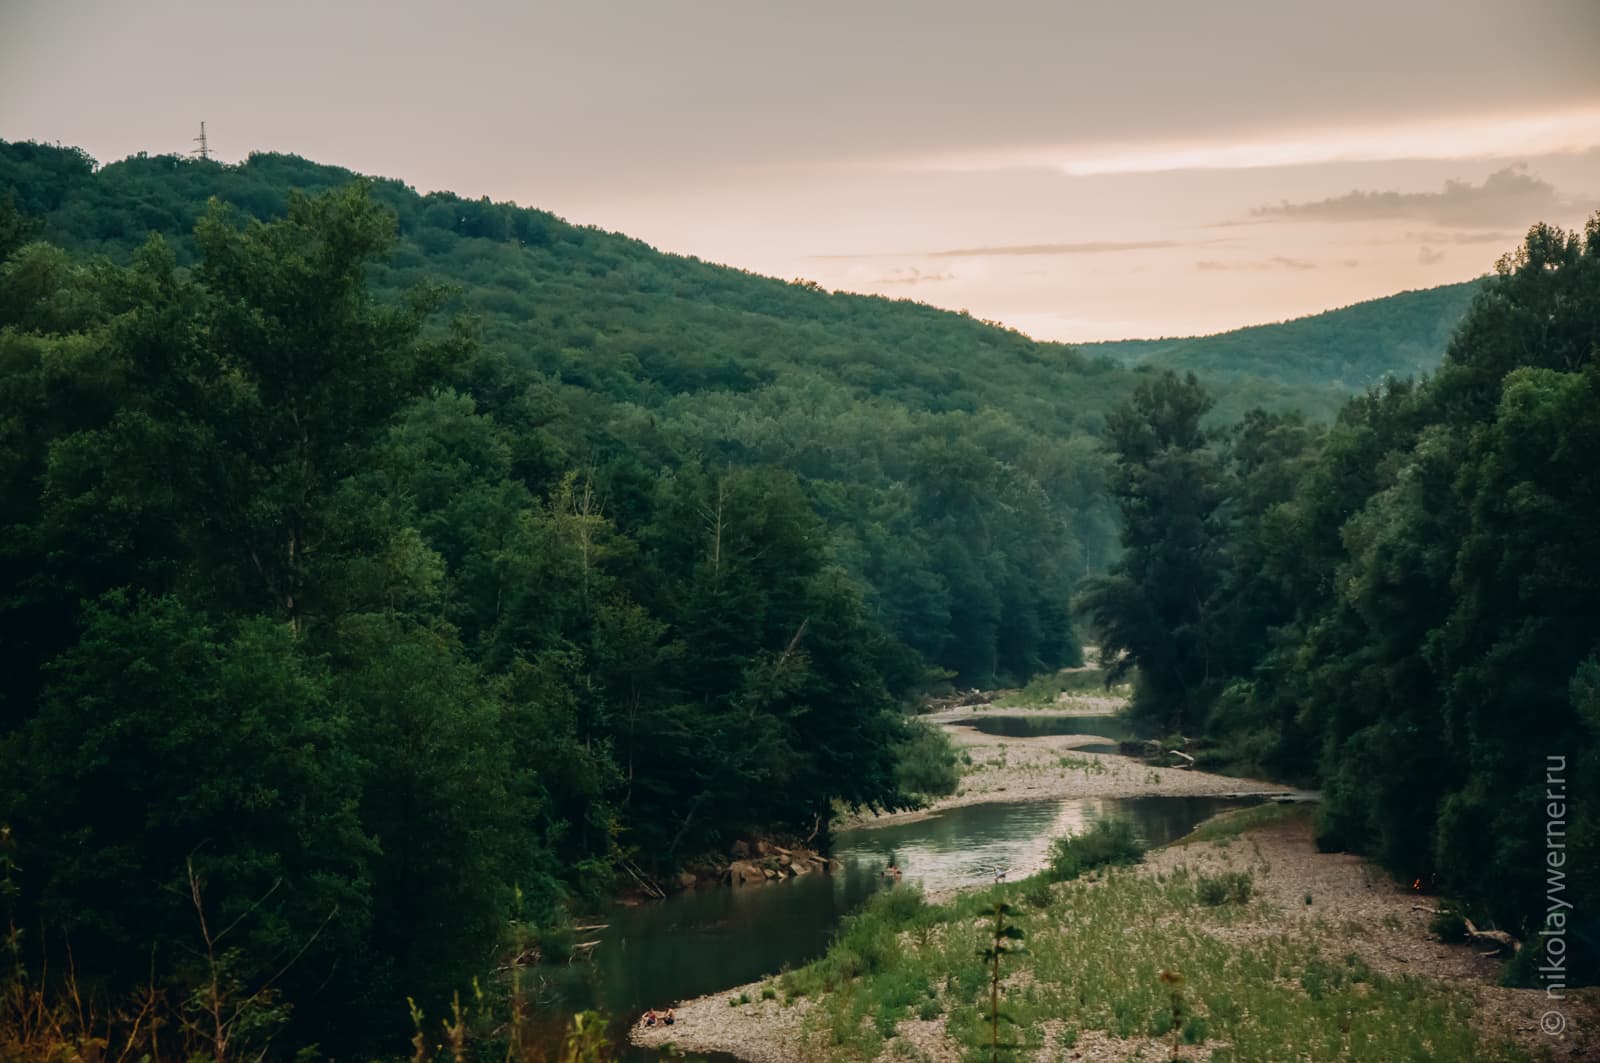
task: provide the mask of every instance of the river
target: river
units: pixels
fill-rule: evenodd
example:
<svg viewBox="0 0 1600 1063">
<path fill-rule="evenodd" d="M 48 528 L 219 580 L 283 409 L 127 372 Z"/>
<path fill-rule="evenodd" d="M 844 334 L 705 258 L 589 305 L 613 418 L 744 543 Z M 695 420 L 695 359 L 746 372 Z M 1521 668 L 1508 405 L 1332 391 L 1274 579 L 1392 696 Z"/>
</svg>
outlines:
<svg viewBox="0 0 1600 1063">
<path fill-rule="evenodd" d="M 615 907 L 606 914 L 591 961 L 555 972 L 552 987 L 570 1008 L 601 1007 L 624 1025 L 647 1008 L 657 1008 L 771 975 L 821 956 L 840 921 L 887 881 L 881 872 L 892 854 L 906 881 L 934 892 L 993 881 L 995 868 L 1006 868 L 1014 879 L 1043 865 L 1053 837 L 1079 833 L 1098 819 L 1127 818 L 1152 847 L 1176 839 L 1219 811 L 1251 803 L 1251 799 L 1181 796 L 989 802 L 952 808 L 933 815 L 880 827 L 864 827 L 837 832 L 834 853 L 842 868 L 830 875 L 812 875 L 763 886 L 741 887 L 709 886 L 688 890 L 662 901 Z M 623 1059 L 655 1060 L 651 1051 L 634 1048 Z"/>
</svg>

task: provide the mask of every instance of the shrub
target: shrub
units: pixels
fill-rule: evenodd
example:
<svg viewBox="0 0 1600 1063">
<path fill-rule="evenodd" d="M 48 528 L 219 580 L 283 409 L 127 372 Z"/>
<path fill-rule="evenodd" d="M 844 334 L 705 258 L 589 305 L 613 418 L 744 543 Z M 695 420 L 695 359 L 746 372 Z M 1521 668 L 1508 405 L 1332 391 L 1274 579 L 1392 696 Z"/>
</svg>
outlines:
<svg viewBox="0 0 1600 1063">
<path fill-rule="evenodd" d="M 1253 889 L 1253 878 L 1249 872 L 1228 872 L 1198 877 L 1196 884 L 1196 895 L 1200 904 L 1210 907 L 1232 904 L 1243 904 L 1249 902 Z"/>
<path fill-rule="evenodd" d="M 895 779 L 901 790 L 907 793 L 929 796 L 942 796 L 954 793 L 959 781 L 956 752 L 947 734 L 942 730 L 919 720 L 909 720 L 908 725 L 908 738 L 895 747 Z"/>
<path fill-rule="evenodd" d="M 1439 909 L 1430 921 L 1429 928 L 1443 943 L 1458 944 L 1467 940 L 1467 933 L 1464 915 L 1459 909 L 1452 905 L 1445 905 Z"/>
<path fill-rule="evenodd" d="M 1089 831 L 1081 835 L 1053 840 L 1047 875 L 1051 881 L 1071 880 L 1094 868 L 1113 865 L 1126 865 L 1140 862 L 1145 851 L 1129 822 L 1121 820 L 1100 820 Z"/>
</svg>

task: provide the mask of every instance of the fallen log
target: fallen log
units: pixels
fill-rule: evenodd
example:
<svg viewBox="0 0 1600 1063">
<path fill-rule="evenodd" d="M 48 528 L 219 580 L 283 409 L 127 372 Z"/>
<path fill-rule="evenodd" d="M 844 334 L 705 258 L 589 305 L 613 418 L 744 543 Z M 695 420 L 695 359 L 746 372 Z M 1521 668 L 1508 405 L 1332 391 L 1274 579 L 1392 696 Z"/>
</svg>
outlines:
<svg viewBox="0 0 1600 1063">
<path fill-rule="evenodd" d="M 1500 930 L 1479 930 L 1469 918 L 1461 916 L 1467 940 L 1478 943 L 1487 943 L 1494 946 L 1492 951 L 1479 954 L 1485 956 L 1495 956 L 1508 949 L 1515 953 L 1519 951 L 1522 943 L 1510 933 Z M 1454 914 L 1445 910 L 1423 905 L 1413 904 L 1411 909 L 1434 916 L 1441 916 Z"/>
<path fill-rule="evenodd" d="M 1463 917 L 1463 922 L 1469 939 L 1476 942 L 1487 942 L 1496 946 L 1492 952 L 1480 954 L 1488 956 L 1497 955 L 1506 949 L 1510 949 L 1514 953 L 1520 950 L 1521 942 L 1508 932 L 1497 930 L 1479 931 L 1471 920 Z"/>
</svg>

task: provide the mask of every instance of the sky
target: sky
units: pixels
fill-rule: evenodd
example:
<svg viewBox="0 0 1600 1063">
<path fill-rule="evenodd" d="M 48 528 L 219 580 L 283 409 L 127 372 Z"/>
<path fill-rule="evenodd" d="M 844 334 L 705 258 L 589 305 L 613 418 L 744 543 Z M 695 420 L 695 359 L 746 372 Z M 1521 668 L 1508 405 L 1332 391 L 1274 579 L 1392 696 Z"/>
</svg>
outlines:
<svg viewBox="0 0 1600 1063">
<path fill-rule="evenodd" d="M 511 201 L 640 238 L 661 249 L 825 287 L 916 300 L 1002 322 L 1039 338 L 1072 341 L 1199 334 L 1290 317 L 1487 273 L 1535 221 L 1577 227 L 1600 207 L 1600 0 L 1034 0 L 816 0 L 803 4 L 747 0 L 452 1 L 0 0 L 0 139 L 72 143 L 104 163 L 136 152 L 188 152 L 203 120 L 217 158 L 237 162 L 253 151 L 286 152 L 431 189 Z"/>
</svg>

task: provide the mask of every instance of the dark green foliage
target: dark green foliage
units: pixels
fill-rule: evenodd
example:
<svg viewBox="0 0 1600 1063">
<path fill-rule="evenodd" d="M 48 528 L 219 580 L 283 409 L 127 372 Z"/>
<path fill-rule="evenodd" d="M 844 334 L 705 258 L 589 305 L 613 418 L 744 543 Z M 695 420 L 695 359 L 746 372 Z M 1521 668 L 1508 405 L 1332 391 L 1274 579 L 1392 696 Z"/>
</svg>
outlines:
<svg viewBox="0 0 1600 1063">
<path fill-rule="evenodd" d="M 1099 867 L 1122 866 L 1137 863 L 1143 858 L 1145 847 L 1138 839 L 1130 821 L 1097 820 L 1088 831 L 1079 835 L 1055 839 L 1052 844 L 1047 873 L 1051 881 L 1069 881 Z"/>
<path fill-rule="evenodd" d="M 1479 290 L 1435 378 L 1420 384 L 1390 382 L 1349 403 L 1324 438 L 1291 419 L 1252 414 L 1231 434 L 1213 547 L 1219 578 L 1204 606 L 1211 733 L 1237 765 L 1321 784 L 1320 842 L 1369 853 L 1400 877 L 1459 897 L 1490 924 L 1528 936 L 1557 923 L 1572 943 L 1593 944 L 1597 924 L 1582 913 L 1591 899 L 1597 832 L 1590 806 L 1599 739 L 1593 663 L 1600 648 L 1599 486 L 1592 457 L 1600 445 L 1600 220 L 1597 216 L 1580 235 L 1537 226 Z M 1570 977 L 1596 978 L 1595 949 L 1573 947 Z"/>
<path fill-rule="evenodd" d="M 1088 580 L 1077 602 L 1099 636 L 1109 682 L 1138 667 L 1132 712 L 1137 723 L 1167 731 L 1192 729 L 1203 721 L 1208 700 L 1213 636 L 1203 607 L 1217 587 L 1221 570 L 1219 508 L 1223 500 L 1221 464 L 1200 421 L 1212 402 L 1193 375 L 1180 379 L 1170 371 L 1141 383 L 1129 401 L 1107 415 L 1107 437 L 1118 461 L 1111 488 L 1123 517 L 1124 553 L 1109 575 Z"/>
<path fill-rule="evenodd" d="M 111 985 L 132 985 L 151 971 L 185 971 L 201 938 L 186 876 L 190 863 L 204 884 L 211 926 L 234 928 L 223 944 L 243 957 L 245 981 L 265 981 L 297 955 L 282 988 L 313 1009 L 309 990 L 337 978 L 343 994 L 360 991 L 339 978 L 348 956 L 359 955 L 373 920 L 371 867 L 378 851 L 357 815 L 363 765 L 351 742 L 352 720 L 333 695 L 328 669 L 299 651 L 284 625 L 255 617 L 220 629 L 171 597 L 140 600 L 115 592 L 89 607 L 81 640 L 50 665 L 41 708 L 7 750 L 8 805 L 23 864 L 23 900 L 51 934 L 66 937 L 82 970 Z"/>
<path fill-rule="evenodd" d="M 211 926 L 228 926 L 228 975 L 242 987 L 270 980 L 287 1004 L 284 1043 L 315 1036 L 329 1052 L 381 1051 L 408 994 L 432 1014 L 493 962 L 511 917 L 549 926 L 568 902 L 601 900 L 621 859 L 658 873 L 741 832 L 825 832 L 834 804 L 908 807 L 907 780 L 931 790 L 948 785 L 948 756 L 908 729 L 895 698 L 921 681 L 927 665 L 885 629 L 859 578 L 839 563 L 854 532 L 829 511 L 829 485 L 762 466 L 725 465 L 659 440 L 608 455 L 589 436 L 580 387 L 557 395 L 546 376 L 482 355 L 457 324 L 435 318 L 436 290 L 370 283 L 393 239 L 392 186 L 357 184 L 316 197 L 279 196 L 266 224 L 207 207 L 194 242 L 151 240 L 124 267 L 28 243 L 0 265 L 0 576 L 0 627 L 9 657 L 0 689 L 0 796 L 17 843 L 19 919 L 69 939 L 84 971 L 113 996 L 156 972 L 185 994 L 200 929 L 187 878 L 192 863 Z M 1013 595 L 1014 636 L 996 633 L 993 656 L 1054 663 L 1077 653 L 1047 585 Z M 167 168 L 204 186 L 229 170 Z M 171 191 L 141 160 L 125 171 Z M 982 538 L 985 559 L 1017 565 Z"/>
<path fill-rule="evenodd" d="M 898 747 L 896 761 L 896 780 L 902 791 L 931 797 L 953 794 L 959 783 L 954 747 L 945 731 L 918 721 L 911 721 L 908 726 L 908 737 Z"/>
<path fill-rule="evenodd" d="M 664 473 L 777 467 L 795 474 L 808 503 L 830 529 L 831 555 L 858 583 L 868 619 L 894 637 L 879 656 L 895 695 L 926 682 L 929 663 L 970 683 L 1025 680 L 1034 672 L 1077 662 L 1078 649 L 1065 606 L 1084 567 L 1102 567 L 1114 551 L 1113 518 L 1099 491 L 1102 463 L 1093 442 L 1102 411 L 1128 391 L 1132 377 L 1108 363 L 910 302 L 837 295 L 655 252 L 635 240 L 563 223 L 545 212 L 439 194 L 419 196 L 394 181 L 370 181 L 365 194 L 399 222 L 392 254 L 361 269 L 386 312 L 403 318 L 432 280 L 456 284 L 458 306 L 474 317 L 483 348 L 470 358 L 451 353 L 449 336 L 433 351 L 398 349 L 393 386 L 339 390 L 339 361 L 325 380 L 295 378 L 302 394 L 336 413 L 338 402 L 381 403 L 410 381 L 411 355 L 453 355 L 453 385 L 503 430 L 514 476 L 538 494 L 571 467 L 587 471 L 596 507 L 643 543 Z M 272 309 L 298 305 L 294 285 L 325 283 L 331 296 L 356 277 L 322 274 L 313 242 L 291 227 L 236 233 L 221 218 L 304 219 L 310 201 L 295 195 L 344 189 L 355 175 L 288 156 L 257 154 L 238 166 L 142 155 L 95 169 L 79 153 L 33 144 L 0 144 L 0 183 L 41 236 L 73 251 L 102 251 L 121 262 L 155 230 L 169 243 L 174 260 L 266 308 L 258 321 L 217 306 L 217 327 L 237 345 L 262 338 L 256 358 L 278 360 L 329 323 Z M 224 421 L 269 454 L 295 442 L 246 404 Z M 258 578 L 286 603 L 302 574 L 274 550 Z M 257 272 L 235 268 L 263 238 L 275 239 L 284 264 Z M 339 456 L 337 433 L 319 431 L 303 445 Z M 377 322 L 377 307 L 366 307 L 341 325 L 345 333 Z M 390 228 L 350 234 L 348 242 L 389 239 Z"/>
<path fill-rule="evenodd" d="M 1441 907 L 1429 921 L 1429 930 L 1443 942 L 1449 944 L 1458 944 L 1467 940 L 1466 920 L 1463 913 L 1456 906 L 1446 905 Z"/>
</svg>

